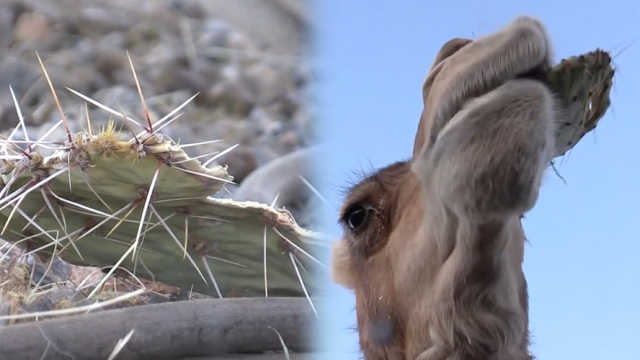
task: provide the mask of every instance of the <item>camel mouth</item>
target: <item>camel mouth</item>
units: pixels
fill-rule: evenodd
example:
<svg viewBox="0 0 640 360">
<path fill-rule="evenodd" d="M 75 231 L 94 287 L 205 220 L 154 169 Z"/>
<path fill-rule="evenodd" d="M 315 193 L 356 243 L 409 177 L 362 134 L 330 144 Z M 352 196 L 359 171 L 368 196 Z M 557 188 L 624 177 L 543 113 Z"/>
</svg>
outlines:
<svg viewBox="0 0 640 360">
<path fill-rule="evenodd" d="M 548 77 L 551 70 L 551 66 L 545 61 L 544 61 L 529 70 L 517 75 L 515 78 L 518 79 L 525 79 L 536 80 L 548 84 Z"/>
<path fill-rule="evenodd" d="M 538 64 L 523 72 L 511 78 L 506 78 L 502 82 L 494 84 L 481 92 L 474 94 L 470 94 L 460 102 L 458 106 L 450 109 L 450 113 L 441 114 L 437 115 L 431 129 L 429 143 L 430 147 L 434 147 L 433 146 L 441 134 L 451 122 L 465 107 L 468 103 L 496 89 L 511 80 L 522 79 L 528 79 L 538 81 L 543 83 L 547 86 L 549 86 L 549 75 L 551 71 L 551 67 L 547 60 L 545 59 Z"/>
</svg>

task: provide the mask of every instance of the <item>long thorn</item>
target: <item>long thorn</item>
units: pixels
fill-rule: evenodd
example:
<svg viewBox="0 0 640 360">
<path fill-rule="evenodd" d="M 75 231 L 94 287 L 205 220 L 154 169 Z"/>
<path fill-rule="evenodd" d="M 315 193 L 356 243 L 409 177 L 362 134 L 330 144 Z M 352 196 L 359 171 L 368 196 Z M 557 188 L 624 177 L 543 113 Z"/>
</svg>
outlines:
<svg viewBox="0 0 640 360">
<path fill-rule="evenodd" d="M 111 229 L 105 236 L 108 237 L 123 223 L 124 223 L 130 214 L 136 209 L 137 209 L 138 203 L 136 203 L 136 205 L 131 208 Z"/>
<path fill-rule="evenodd" d="M 318 318 L 318 314 L 312 300 L 311 299 L 309 295 L 305 285 L 298 268 L 295 257 L 290 251 L 288 254 L 291 260 L 292 264 L 294 268 L 300 284 L 307 299 L 316 318 Z"/>
<path fill-rule="evenodd" d="M 210 279 L 213 284 L 217 294 L 219 298 L 223 298 L 219 287 L 211 269 L 205 256 L 202 256 L 201 259 L 204 267 L 208 274 Z"/>
<path fill-rule="evenodd" d="M 203 141 L 201 142 L 185 144 L 183 146 L 181 143 L 180 147 L 184 149 L 184 148 L 203 145 L 214 143 L 216 143 L 222 141 L 222 140 L 217 139 L 215 140 Z"/>
<path fill-rule="evenodd" d="M 35 221 L 35 220 L 46 208 L 46 206 L 42 206 L 32 217 L 33 220 Z M 22 232 L 23 232 L 31 225 L 30 223 L 26 223 L 20 230 Z"/>
<path fill-rule="evenodd" d="M 18 203 L 14 205 L 12 210 L 7 218 L 7 219 L 4 226 L 3 227 L 1 233 L 0 231 L 0 235 L 4 235 L 4 234 L 16 211 L 21 204 L 24 199 L 24 197 L 20 197 Z"/>
<path fill-rule="evenodd" d="M 113 210 L 105 201 L 95 190 L 92 186 L 87 178 L 88 178 L 88 175 L 84 172 L 80 172 L 84 175 L 82 177 L 85 183 L 90 190 L 94 195 L 101 203 L 103 205 L 111 212 L 113 212 Z"/>
<path fill-rule="evenodd" d="M 109 214 L 101 211 L 82 204 L 69 200 L 57 195 L 56 193 L 51 190 L 53 189 L 49 189 L 49 193 L 55 198 L 58 200 L 63 202 L 74 206 L 87 211 L 106 217 L 110 216 Z"/>
<path fill-rule="evenodd" d="M 19 122 L 14 129 L 12 131 L 7 138 L 7 140 L 11 140 L 13 137 L 17 132 L 20 129 L 21 125 Z"/>
<path fill-rule="evenodd" d="M 20 125 L 22 127 L 25 138 L 25 140 L 30 141 L 27 130 L 22 113 L 21 109 L 17 100 L 14 92 L 11 86 L 9 86 L 10 91 L 16 110 Z"/>
<path fill-rule="evenodd" d="M 206 162 L 202 164 L 203 167 L 207 167 L 210 163 L 223 156 L 237 147 L 240 144 L 236 144 L 226 149 L 220 153 L 206 161 Z"/>
<path fill-rule="evenodd" d="M 230 223 L 233 221 L 217 217 L 210 216 L 190 215 L 191 218 L 201 219 L 215 222 L 220 223 Z"/>
<path fill-rule="evenodd" d="M 86 275 L 81 282 L 77 284 L 75 290 L 76 292 L 82 290 L 87 287 L 91 286 L 91 284 L 85 286 L 85 282 L 91 279 L 92 276 L 111 267 L 109 266 L 102 266 L 104 267 L 97 268 L 93 270 Z M 139 284 L 141 288 L 145 287 L 141 280 L 133 273 L 125 267 L 120 267 L 119 270 L 125 272 L 135 280 Z"/>
<path fill-rule="evenodd" d="M 156 226 L 158 224 L 154 224 L 154 225 L 150 227 L 152 214 L 150 211 L 144 227 L 144 229 L 142 232 L 138 247 L 140 249 L 144 249 L 144 242 L 146 238 L 147 231 Z M 142 256 L 142 251 L 137 251 L 133 257 L 134 257 L 133 264 L 133 270 L 134 274 L 137 270 L 137 266 Z"/>
<path fill-rule="evenodd" d="M 0 199 L 4 198 L 5 194 L 9 191 L 14 182 L 17 180 L 18 176 L 17 174 L 14 174 L 4 186 L 0 192 Z"/>
<path fill-rule="evenodd" d="M 38 230 L 48 237 L 55 243 L 59 241 L 59 239 L 55 238 L 49 234 L 49 232 L 45 230 L 30 217 L 22 210 L 18 207 L 16 206 L 15 208 L 22 217 L 23 217 L 30 223 Z"/>
<path fill-rule="evenodd" d="M 329 202 L 304 176 L 300 175 L 298 175 L 298 176 L 303 183 L 327 206 L 329 206 Z"/>
<path fill-rule="evenodd" d="M 147 226 L 145 228 L 143 232 L 143 236 L 150 231 L 161 225 L 162 223 L 159 221 L 155 223 L 151 224 L 150 219 L 151 216 L 149 215 L 147 222 Z M 163 218 L 163 222 L 164 220 L 165 222 L 176 215 L 177 213 L 173 212 L 175 213 L 172 213 Z"/>
<path fill-rule="evenodd" d="M 1 157 L 0 155 L 0 160 L 19 160 L 24 158 L 24 156 L 20 155 L 2 155 Z M 190 160 L 192 159 L 187 159 Z"/>
<path fill-rule="evenodd" d="M 66 132 L 69 143 L 73 144 L 71 133 L 70 129 L 66 120 L 66 117 L 63 111 L 56 93 L 48 73 L 46 69 L 38 52 L 36 50 L 36 56 L 39 62 L 53 97 L 64 127 Z"/>
<path fill-rule="evenodd" d="M 11 145 L 13 149 L 14 150 L 22 154 L 30 159 L 32 158 L 31 154 L 28 152 L 24 150 L 19 146 L 17 144 L 22 142 L 15 140 L 2 140 L 3 144 L 3 145 L 2 149 L 5 154 L 9 154 L 7 148 L 9 147 L 6 145 Z"/>
<path fill-rule="evenodd" d="M 0 316 L 0 321 L 7 320 L 14 320 L 54 316 L 66 315 L 91 311 L 118 303 L 140 295 L 144 293 L 147 289 L 138 289 L 138 290 L 101 302 L 94 303 L 89 305 L 71 308 L 39 312 L 35 312 L 22 314 L 12 315 Z"/>
<path fill-rule="evenodd" d="M 38 140 L 38 144 L 35 145 L 38 146 L 42 146 L 41 144 L 44 140 L 45 139 L 62 124 L 64 123 L 62 122 L 64 121 L 60 120 L 55 124 L 41 136 Z"/>
<path fill-rule="evenodd" d="M 156 281 L 156 277 L 154 273 L 148 268 L 142 258 L 143 257 L 139 257 L 139 262 L 142 266 L 144 270 L 148 273 L 149 277 L 150 278 L 152 282 L 154 282 Z"/>
<path fill-rule="evenodd" d="M 153 202 L 157 204 L 160 203 L 171 202 L 180 201 L 193 200 L 202 199 L 202 197 L 182 197 L 178 198 L 172 198 L 157 200 Z"/>
<path fill-rule="evenodd" d="M 215 180 L 227 183 L 234 184 L 236 183 L 230 180 L 218 177 L 204 173 L 185 169 L 180 167 L 172 167 L 175 169 L 188 173 L 196 175 Z"/>
<path fill-rule="evenodd" d="M 85 114 L 87 125 L 87 131 L 89 135 L 90 138 L 93 138 L 92 124 L 91 123 L 90 116 L 87 103 L 85 103 L 84 105 L 85 110 Z"/>
<path fill-rule="evenodd" d="M 267 226 L 265 223 L 264 227 L 263 236 L 263 266 L 264 280 L 265 298 L 268 297 L 268 287 L 267 266 Z"/>
<path fill-rule="evenodd" d="M 149 205 L 149 206 L 156 217 L 162 224 L 165 229 L 172 239 L 183 252 L 186 251 L 182 244 L 172 230 L 162 218 L 153 205 Z M 194 268 L 205 284 L 207 283 L 206 279 L 200 270 L 196 263 L 187 251 L 187 258 Z"/>
<path fill-rule="evenodd" d="M 23 238 L 17 241 L 10 243 L 8 243 L 9 247 L 5 253 L 0 257 L 0 264 L 9 254 L 9 253 L 21 243 L 28 240 L 39 237 L 40 236 L 44 234 L 42 233 L 36 233 L 36 234 L 29 236 Z M 11 231 L 11 232 L 19 236 L 23 235 L 19 233 L 12 230 Z M 55 230 L 50 230 L 51 233 L 55 232 Z"/>
<path fill-rule="evenodd" d="M 141 86 L 136 73 L 132 60 L 128 51 L 126 53 L 134 79 L 140 99 L 143 110 L 143 113 L 146 119 L 149 133 L 153 134 L 153 129 L 148 108 L 145 101 L 142 91 Z"/>
<path fill-rule="evenodd" d="M 214 151 L 209 153 L 203 154 L 193 157 L 187 158 L 182 160 L 171 162 L 171 165 L 175 165 L 191 161 L 195 160 L 212 155 L 213 155 L 219 152 L 218 151 Z M 21 158 L 23 157 L 19 156 L 17 157 Z"/>
<path fill-rule="evenodd" d="M 185 227 L 184 238 L 184 244 L 183 261 L 186 257 L 187 253 L 188 242 L 188 238 L 189 230 L 188 232 L 189 220 L 188 222 L 189 217 L 185 215 L 184 220 Z"/>
<path fill-rule="evenodd" d="M 124 211 L 135 203 L 135 201 L 132 201 L 127 204 L 95 225 L 93 227 L 86 231 L 78 237 L 75 241 L 77 242 L 83 238 L 87 236 L 97 229 L 105 223 L 116 217 L 118 214 Z M 65 250 L 63 248 L 61 252 Z"/>
<path fill-rule="evenodd" d="M 316 258 L 303 249 L 285 236 L 275 227 L 272 227 L 272 230 L 277 234 L 289 244 L 313 261 L 323 267 L 327 269 L 328 269 L 328 266 L 320 261 Z"/>
<path fill-rule="evenodd" d="M 67 222 L 66 217 L 64 213 L 63 208 L 61 205 L 59 208 L 61 220 L 62 220 L 63 226 L 64 231 L 67 232 L 68 227 L 67 226 Z"/>
<path fill-rule="evenodd" d="M 8 138 L 3 140 L 1 136 L 0 137 L 0 142 L 2 143 L 15 144 L 31 144 L 35 145 L 48 144 L 61 144 L 60 142 L 52 141 L 43 142 L 32 140 L 26 141 L 28 140 L 15 140 Z M 52 148 L 55 149 L 67 149 L 65 148 Z M 18 128 L 20 127 L 20 124 L 17 124 Z"/>
<path fill-rule="evenodd" d="M 284 355 L 286 360 L 290 360 L 290 356 L 289 351 L 280 333 L 274 328 L 270 326 L 268 327 L 273 330 L 276 334 L 277 335 L 282 347 Z"/>
<path fill-rule="evenodd" d="M 109 217 L 109 215 L 104 216 L 99 214 L 96 214 L 92 212 L 89 212 L 76 209 L 70 207 L 68 208 L 64 207 L 67 211 L 88 216 L 104 218 L 105 217 Z M 133 220 L 125 219 L 124 222 L 127 223 L 136 224 L 136 226 L 139 222 L 137 220 Z M 138 204 L 140 200 L 134 200 L 135 203 Z M 117 220 L 122 220 L 121 218 L 117 218 Z"/>
<path fill-rule="evenodd" d="M 270 205 L 270 207 L 275 208 L 277 204 L 277 202 L 280 196 L 280 193 L 279 193 L 277 194 L 276 194 Z"/>
<path fill-rule="evenodd" d="M 79 233 L 82 229 L 78 229 L 71 233 L 70 233 L 68 237 L 67 236 L 60 238 L 58 238 L 59 234 L 59 230 L 55 230 L 52 232 L 56 233 L 56 237 L 53 241 L 46 244 L 35 249 L 31 250 L 24 254 L 24 256 L 28 256 L 36 253 L 40 251 L 56 244 L 56 243 L 61 244 L 62 241 L 73 236 L 74 236 Z M 66 246 L 62 247 L 66 249 Z M 62 249 L 61 251 L 58 253 L 61 253 Z"/>
<path fill-rule="evenodd" d="M 25 189 L 28 189 L 32 182 L 28 183 L 26 183 L 21 186 L 8 195 L 4 196 L 0 199 L 0 204 L 2 204 L 18 197 L 26 191 Z M 13 177 L 17 179 L 17 176 Z M 4 208 L 0 208 L 1 211 Z"/>
<path fill-rule="evenodd" d="M 107 106 L 71 88 L 66 87 L 67 90 L 86 101 L 101 109 L 119 117 L 137 126 L 146 130 L 146 128 L 134 119 Z"/>
<path fill-rule="evenodd" d="M 64 172 L 70 170 L 68 169 L 70 168 L 66 167 L 64 168 L 59 170 L 53 174 L 42 180 L 23 192 L 20 196 L 25 196 L 27 195 L 34 190 L 38 189 L 38 188 Z M 0 206 L 0 210 L 4 209 L 5 207 L 16 201 L 17 198 L 15 198 L 9 201 L 1 207 Z M 11 195 L 7 197 L 6 197 L 1 200 L 0 199 L 0 204 L 4 203 Z"/>
<path fill-rule="evenodd" d="M 153 124 L 156 128 L 166 121 L 167 119 L 171 118 L 174 114 L 178 113 L 181 109 L 192 101 L 195 97 L 199 95 L 199 93 L 196 93 L 170 112 L 167 114 L 162 118 Z M 138 133 L 138 137 L 144 135 L 144 132 Z M 157 132 L 160 129 L 156 129 Z"/>
<path fill-rule="evenodd" d="M 64 233 L 67 238 L 69 234 L 66 232 L 66 228 L 61 221 L 57 215 L 45 191 L 41 187 L 40 191 L 45 203 L 55 220 L 58 224 Z M 84 261 L 84 258 L 80 252 L 73 239 L 70 236 L 69 239 L 70 243 L 81 260 Z"/>
<path fill-rule="evenodd" d="M 104 284 L 111 276 L 113 273 L 128 256 L 132 252 L 136 249 L 138 243 L 134 241 L 125 252 L 119 259 L 111 268 L 107 274 L 102 278 L 86 298 L 89 299 L 95 295 Z"/>
<path fill-rule="evenodd" d="M 207 257 L 207 258 L 225 263 L 243 268 L 247 268 L 247 266 L 243 264 L 226 259 L 210 255 L 206 255 Z"/>
<path fill-rule="evenodd" d="M 155 131 L 158 132 L 168 126 L 175 121 L 181 118 L 183 114 L 184 113 L 179 113 L 177 114 L 165 123 L 160 126 L 157 127 Z"/>
<path fill-rule="evenodd" d="M 114 360 L 121 351 L 129 341 L 134 333 L 135 329 L 131 329 L 123 338 L 119 339 L 114 347 L 107 360 Z"/>
<path fill-rule="evenodd" d="M 28 144 L 29 146 L 33 145 L 34 148 L 39 146 L 40 147 L 51 150 L 68 150 L 72 148 L 68 147 L 54 146 L 49 146 L 44 144 L 37 141 L 10 140 L 0 139 L 0 143 L 4 144 L 2 145 L 3 152 L 7 153 L 6 151 L 7 145 L 11 145 L 15 147 L 17 151 L 22 153 L 22 149 L 15 145 L 20 144 Z M 46 142 L 49 144 L 59 144 L 54 142 Z"/>
<path fill-rule="evenodd" d="M 148 190 L 141 216 L 136 236 L 134 243 L 137 246 L 142 229 L 144 222 L 147 210 L 149 208 L 150 202 L 152 195 L 156 182 L 160 169 L 156 168 L 150 185 Z M 133 255 L 135 259 L 135 249 Z"/>
<path fill-rule="evenodd" d="M 51 256 L 48 263 L 47 267 L 44 272 L 38 280 L 31 292 L 31 294 L 35 293 L 46 276 L 50 270 L 53 262 L 56 256 L 57 251 L 58 243 L 54 243 L 54 248 Z"/>
<path fill-rule="evenodd" d="M 72 182 L 71 175 L 71 171 L 68 171 L 67 173 L 68 177 L 69 191 L 69 193 L 73 193 L 72 188 Z M 71 168 L 71 156 L 67 156 L 66 158 L 67 158 L 68 167 Z"/>
</svg>

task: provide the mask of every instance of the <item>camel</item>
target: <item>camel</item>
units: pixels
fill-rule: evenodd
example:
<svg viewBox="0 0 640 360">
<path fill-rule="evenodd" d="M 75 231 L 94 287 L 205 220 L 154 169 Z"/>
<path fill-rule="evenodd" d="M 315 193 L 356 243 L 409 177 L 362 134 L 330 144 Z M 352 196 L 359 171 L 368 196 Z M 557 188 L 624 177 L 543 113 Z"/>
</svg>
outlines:
<svg viewBox="0 0 640 360">
<path fill-rule="evenodd" d="M 537 19 L 522 16 L 496 33 L 474 40 L 455 38 L 443 44 L 423 84 L 424 107 L 415 138 L 412 157 L 381 169 L 351 188 L 339 215 L 345 234 L 332 248 L 332 272 L 333 280 L 355 291 L 357 320 L 361 349 L 366 359 L 471 360 L 532 360 L 529 347 L 527 285 L 522 269 L 525 237 L 520 219 L 536 202 L 543 175 L 551 160 L 568 145 L 556 143 L 558 127 L 565 123 L 568 111 L 543 80 L 551 67 L 552 55 L 550 39 L 543 25 Z"/>
</svg>

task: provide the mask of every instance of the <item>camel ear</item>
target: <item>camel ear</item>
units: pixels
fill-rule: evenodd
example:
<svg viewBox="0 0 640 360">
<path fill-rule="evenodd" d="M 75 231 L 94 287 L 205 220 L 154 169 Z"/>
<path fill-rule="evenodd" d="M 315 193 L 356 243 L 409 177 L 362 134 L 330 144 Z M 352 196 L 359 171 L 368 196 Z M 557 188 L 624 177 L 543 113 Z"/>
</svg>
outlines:
<svg viewBox="0 0 640 360">
<path fill-rule="evenodd" d="M 430 69 L 432 69 L 438 64 L 445 59 L 452 55 L 464 46 L 473 41 L 469 39 L 459 38 L 453 38 L 445 43 L 441 48 L 438 53 Z"/>
<path fill-rule="evenodd" d="M 332 245 L 331 274 L 332 278 L 335 282 L 344 286 L 352 290 L 355 286 L 355 271 L 348 246 L 345 241 L 341 240 Z"/>
<path fill-rule="evenodd" d="M 434 80 L 439 72 L 443 61 L 471 42 L 472 40 L 460 38 L 455 38 L 446 42 L 441 48 L 432 64 L 428 74 L 423 85 L 422 94 L 423 92 L 423 103 L 426 105 L 429 93 Z M 424 123 L 428 120 L 426 120 L 425 111 L 423 110 L 414 143 L 414 148 L 413 153 L 414 157 L 419 153 L 430 135 L 426 133 L 431 127 Z"/>
</svg>

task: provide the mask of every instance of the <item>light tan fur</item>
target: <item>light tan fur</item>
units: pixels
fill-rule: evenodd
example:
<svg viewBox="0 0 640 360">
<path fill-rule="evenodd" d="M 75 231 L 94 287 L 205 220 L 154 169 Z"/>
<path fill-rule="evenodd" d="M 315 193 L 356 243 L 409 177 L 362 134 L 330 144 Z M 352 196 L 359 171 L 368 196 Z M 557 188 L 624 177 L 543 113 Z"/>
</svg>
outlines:
<svg viewBox="0 0 640 360">
<path fill-rule="evenodd" d="M 527 292 L 522 268 L 524 236 L 519 217 L 534 205 L 543 173 L 553 154 L 555 125 L 559 116 L 550 91 L 538 78 L 551 64 L 550 42 L 543 26 L 531 17 L 521 17 L 499 32 L 476 40 L 454 39 L 445 44 L 436 58 L 423 86 L 424 109 L 414 144 L 413 159 L 382 169 L 353 188 L 342 207 L 341 220 L 345 226 L 344 237 L 333 247 L 332 270 L 335 281 L 355 290 L 361 348 L 367 359 L 472 360 L 529 360 Z"/>
</svg>

